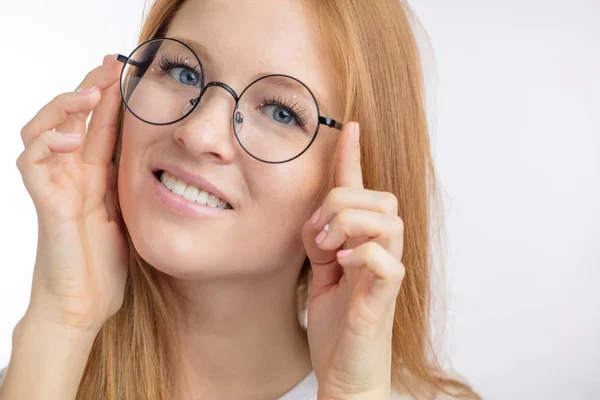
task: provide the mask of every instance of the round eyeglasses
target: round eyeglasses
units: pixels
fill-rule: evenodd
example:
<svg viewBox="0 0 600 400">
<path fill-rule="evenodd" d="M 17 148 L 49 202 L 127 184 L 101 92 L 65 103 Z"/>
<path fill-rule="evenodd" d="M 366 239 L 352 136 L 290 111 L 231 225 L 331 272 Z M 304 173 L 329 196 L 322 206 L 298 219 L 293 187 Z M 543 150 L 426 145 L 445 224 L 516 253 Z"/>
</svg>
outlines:
<svg viewBox="0 0 600 400">
<path fill-rule="evenodd" d="M 204 70 L 198 55 L 185 43 L 175 38 L 157 38 L 142 43 L 128 56 L 118 55 L 117 59 L 124 63 L 120 81 L 121 94 L 128 110 L 139 119 L 152 125 L 168 125 L 180 121 L 192 113 L 198 106 L 207 89 L 212 86 L 222 87 L 236 99 L 232 117 L 233 130 L 240 145 L 251 157 L 267 163 L 281 163 L 293 160 L 305 152 L 315 139 L 321 124 L 340 130 L 342 125 L 333 119 L 321 116 L 316 98 L 306 85 L 297 79 L 287 75 L 276 74 L 260 77 L 248 85 L 239 96 L 231 87 L 222 82 L 210 82 L 204 85 Z"/>
</svg>

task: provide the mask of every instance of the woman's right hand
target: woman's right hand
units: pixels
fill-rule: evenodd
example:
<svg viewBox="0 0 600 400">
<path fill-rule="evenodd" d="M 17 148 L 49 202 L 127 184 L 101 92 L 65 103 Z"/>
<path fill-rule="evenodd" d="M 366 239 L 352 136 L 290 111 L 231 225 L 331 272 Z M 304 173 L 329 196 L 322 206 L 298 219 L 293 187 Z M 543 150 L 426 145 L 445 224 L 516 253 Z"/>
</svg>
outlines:
<svg viewBox="0 0 600 400">
<path fill-rule="evenodd" d="M 129 254 L 127 242 L 119 223 L 112 218 L 116 188 L 113 180 L 111 160 L 116 141 L 118 111 L 120 103 L 119 75 L 123 65 L 112 56 L 107 56 L 103 65 L 89 72 L 79 87 L 85 90 L 60 94 L 40 110 L 34 118 L 22 128 L 21 135 L 26 148 L 17 159 L 17 166 L 37 211 L 38 219 L 38 242 L 30 302 L 25 317 L 93 332 L 97 332 L 108 318 L 122 306 Z M 92 109 L 92 115 L 87 129 L 86 122 Z M 77 138 L 66 134 L 82 134 Z"/>
</svg>

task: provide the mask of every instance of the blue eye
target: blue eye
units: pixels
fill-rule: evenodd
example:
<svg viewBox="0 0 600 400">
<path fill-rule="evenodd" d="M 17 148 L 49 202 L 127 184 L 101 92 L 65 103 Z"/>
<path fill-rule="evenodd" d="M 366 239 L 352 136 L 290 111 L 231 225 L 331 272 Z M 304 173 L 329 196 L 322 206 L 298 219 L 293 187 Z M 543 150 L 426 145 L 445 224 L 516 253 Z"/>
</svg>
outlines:
<svg viewBox="0 0 600 400">
<path fill-rule="evenodd" d="M 200 86 L 200 78 L 196 72 L 193 69 L 181 67 L 176 67 L 174 68 L 170 68 L 168 72 L 176 81 L 185 85 L 194 86 Z"/>
<path fill-rule="evenodd" d="M 200 87 L 202 82 L 202 71 L 200 65 L 194 66 L 190 64 L 189 59 L 183 56 L 175 54 L 163 54 L 158 60 L 158 64 L 163 72 L 169 75 L 177 83 L 194 87 Z"/>
<path fill-rule="evenodd" d="M 281 125 L 288 127 L 293 127 L 304 128 L 308 123 L 306 108 L 298 102 L 294 102 L 283 98 L 279 96 L 267 97 L 263 97 L 257 109 L 268 118 Z"/>
<path fill-rule="evenodd" d="M 263 109 L 263 113 L 277 122 L 284 125 L 296 125 L 298 124 L 294 113 L 287 109 L 283 107 L 276 105 L 265 105 Z"/>
</svg>

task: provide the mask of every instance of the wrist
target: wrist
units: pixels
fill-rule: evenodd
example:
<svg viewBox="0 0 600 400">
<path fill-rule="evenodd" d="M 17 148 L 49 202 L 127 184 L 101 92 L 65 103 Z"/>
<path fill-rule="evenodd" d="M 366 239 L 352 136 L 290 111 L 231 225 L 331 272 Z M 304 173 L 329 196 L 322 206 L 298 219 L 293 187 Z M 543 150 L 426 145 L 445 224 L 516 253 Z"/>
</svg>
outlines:
<svg viewBox="0 0 600 400">
<path fill-rule="evenodd" d="M 35 302 L 31 301 L 22 319 L 23 325 L 35 325 L 47 329 L 71 336 L 94 337 L 98 334 L 104 322 L 94 316 L 86 310 L 81 309 L 76 312 L 63 312 L 57 311 L 60 307 L 49 306 L 47 302 L 41 306 L 39 301 Z"/>
<path fill-rule="evenodd" d="M 44 364 L 50 369 L 55 362 L 59 369 L 63 364 L 79 365 L 82 369 L 85 365 L 97 333 L 90 330 L 84 330 L 47 321 L 30 314 L 26 315 L 18 322 L 13 331 L 12 344 L 14 353 L 20 355 L 19 359 L 31 361 L 37 359 L 40 363 L 39 368 Z"/>
<path fill-rule="evenodd" d="M 79 383 L 87 362 L 95 337 L 92 332 L 73 328 L 50 322 L 44 319 L 36 318 L 31 314 L 26 314 L 14 327 L 12 340 L 13 344 L 9 364 L 1 390 L 3 398 L 12 399 L 34 399 L 55 400 L 75 397 Z"/>
</svg>

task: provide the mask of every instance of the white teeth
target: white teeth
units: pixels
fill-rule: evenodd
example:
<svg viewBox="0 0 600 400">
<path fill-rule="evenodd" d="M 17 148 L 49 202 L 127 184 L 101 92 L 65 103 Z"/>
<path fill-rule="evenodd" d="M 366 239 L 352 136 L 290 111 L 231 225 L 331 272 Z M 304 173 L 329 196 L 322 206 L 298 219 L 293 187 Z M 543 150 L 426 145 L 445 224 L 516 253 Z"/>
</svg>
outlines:
<svg viewBox="0 0 600 400">
<path fill-rule="evenodd" d="M 179 195 L 183 195 L 184 192 L 186 188 L 186 184 L 183 181 L 177 180 L 175 183 L 174 187 L 172 188 L 172 192 Z"/>
<path fill-rule="evenodd" d="M 206 204 L 209 206 L 214 207 L 215 207 L 219 204 L 220 200 L 219 198 L 211 194 L 209 194 L 208 199 Z"/>
<path fill-rule="evenodd" d="M 165 173 L 164 172 L 161 176 L 161 182 L 163 182 L 163 184 L 171 190 L 172 190 L 174 185 L 176 181 L 173 177 Z"/>
<path fill-rule="evenodd" d="M 205 191 L 201 190 L 200 189 L 198 196 L 196 200 L 197 203 L 202 204 L 206 204 L 207 202 L 208 197 L 209 193 Z"/>
<path fill-rule="evenodd" d="M 177 179 L 172 176 L 167 176 L 166 182 L 166 186 L 171 190 L 172 190 L 177 180 Z"/>
<path fill-rule="evenodd" d="M 183 197 L 190 201 L 195 201 L 200 204 L 204 204 L 212 207 L 216 207 L 224 209 L 228 207 L 231 208 L 227 203 L 214 195 L 190 185 L 188 185 L 184 182 L 163 171 L 160 180 L 162 183 L 174 193 Z"/>
<path fill-rule="evenodd" d="M 183 194 L 183 197 L 187 199 L 187 200 L 194 201 L 196 200 L 198 194 L 198 190 L 197 188 L 192 186 L 188 186 L 185 190 Z"/>
</svg>

